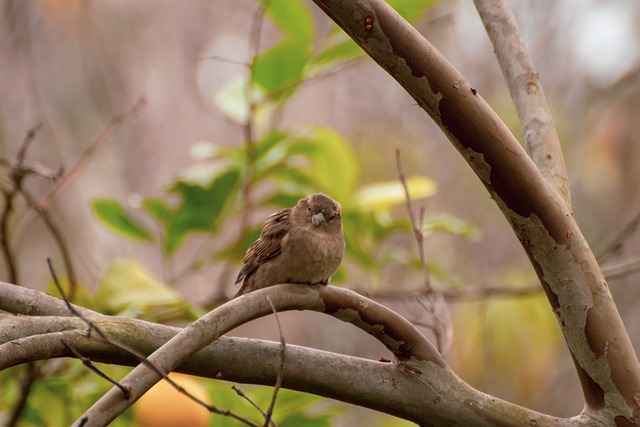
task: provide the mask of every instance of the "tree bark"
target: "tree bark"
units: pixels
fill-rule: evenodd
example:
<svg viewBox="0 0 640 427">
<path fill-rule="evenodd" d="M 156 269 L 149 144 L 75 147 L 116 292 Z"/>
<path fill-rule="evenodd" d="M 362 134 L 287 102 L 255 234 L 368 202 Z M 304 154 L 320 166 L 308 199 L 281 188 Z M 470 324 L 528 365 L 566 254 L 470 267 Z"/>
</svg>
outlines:
<svg viewBox="0 0 640 427">
<path fill-rule="evenodd" d="M 483 183 L 510 224 L 529 257 L 561 327 L 582 385 L 585 402 L 584 416 L 609 424 L 620 423 L 640 424 L 640 364 L 598 264 L 564 199 L 548 182 L 505 125 L 469 83 L 429 42 L 382 0 L 341 1 L 337 0 L 313 0 L 317 5 L 351 37 L 416 100 L 440 128 L 465 159 Z"/>
<path fill-rule="evenodd" d="M 536 412 L 477 391 L 458 378 L 451 370 L 423 341 L 396 313 L 350 291 L 329 286 L 278 285 L 248 294 L 241 299 L 239 318 L 245 315 L 255 317 L 256 305 L 268 295 L 279 310 L 313 306 L 317 310 L 353 324 L 385 343 L 398 359 L 394 362 L 374 361 L 287 344 L 287 357 L 283 374 L 283 387 L 311 393 L 366 407 L 400 417 L 424 426 L 441 425 L 493 426 L 498 425 L 531 426 L 578 426 L 578 419 L 561 419 Z M 36 291 L 0 282 L 0 294 L 7 297 L 0 300 L 0 309 L 17 308 L 15 315 L 35 308 L 39 316 L 0 315 L 0 370 L 28 361 L 61 357 L 74 357 L 78 354 L 97 362 L 139 366 L 140 360 L 122 347 L 127 347 L 145 355 L 151 354 L 185 330 L 133 319 L 92 314 L 87 318 L 107 336 L 122 345 L 118 347 L 96 338 L 95 330 L 89 337 L 85 320 L 59 312 L 65 306 L 61 300 L 42 294 L 34 298 Z M 274 385 L 278 374 L 280 344 L 252 339 L 220 337 L 184 360 L 176 371 L 230 381 Z M 109 415 L 88 411 L 86 425 L 106 425 L 113 414 L 108 406 L 99 406 Z M 9 300 L 24 294 L 38 301 L 38 307 L 16 307 Z M 216 310 L 216 320 L 221 331 L 225 329 L 227 310 Z M 131 402 L 119 392 L 110 403 L 121 406 Z M 409 356 L 405 344 L 415 349 L 415 356 Z M 298 295 L 295 305 L 287 296 L 293 294 Z M 135 386 L 121 381 L 127 388 Z M 336 302 L 343 305 L 337 310 Z"/>
</svg>

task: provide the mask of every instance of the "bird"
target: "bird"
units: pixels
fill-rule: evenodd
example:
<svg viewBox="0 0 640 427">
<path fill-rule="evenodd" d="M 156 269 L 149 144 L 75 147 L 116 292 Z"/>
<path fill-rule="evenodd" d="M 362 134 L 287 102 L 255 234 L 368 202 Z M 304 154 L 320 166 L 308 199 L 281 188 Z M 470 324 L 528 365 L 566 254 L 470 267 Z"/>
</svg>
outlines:
<svg viewBox="0 0 640 427">
<path fill-rule="evenodd" d="M 305 284 L 327 284 L 338 268 L 344 255 L 345 245 L 341 214 L 341 205 L 325 194 L 317 193 L 300 199 L 294 207 L 281 210 L 269 216 L 265 222 L 259 238 L 249 247 L 243 260 L 243 266 L 238 275 L 235 284 L 242 282 L 242 286 L 233 298 L 263 288 L 282 283 Z"/>
</svg>

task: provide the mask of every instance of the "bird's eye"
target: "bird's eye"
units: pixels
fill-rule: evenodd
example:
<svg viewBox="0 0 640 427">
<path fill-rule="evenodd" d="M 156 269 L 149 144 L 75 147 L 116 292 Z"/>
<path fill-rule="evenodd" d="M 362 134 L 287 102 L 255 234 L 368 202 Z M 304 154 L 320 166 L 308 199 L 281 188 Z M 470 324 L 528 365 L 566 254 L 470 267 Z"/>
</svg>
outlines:
<svg viewBox="0 0 640 427">
<path fill-rule="evenodd" d="M 311 211 L 311 207 L 309 206 L 307 206 L 307 210 L 310 212 Z"/>
</svg>

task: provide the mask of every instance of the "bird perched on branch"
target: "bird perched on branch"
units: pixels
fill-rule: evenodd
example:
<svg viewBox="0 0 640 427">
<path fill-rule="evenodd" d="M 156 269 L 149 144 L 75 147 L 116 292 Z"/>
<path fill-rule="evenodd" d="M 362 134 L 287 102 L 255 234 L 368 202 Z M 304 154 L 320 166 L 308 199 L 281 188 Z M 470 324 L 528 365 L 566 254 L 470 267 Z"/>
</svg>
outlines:
<svg viewBox="0 0 640 427">
<path fill-rule="evenodd" d="M 267 218 L 260 236 L 248 249 L 243 260 L 244 264 L 236 280 L 236 284 L 243 281 L 242 287 L 234 297 L 262 288 L 282 283 L 309 284 L 328 284 L 330 279 L 336 271 L 343 257 L 345 246 L 342 224 L 340 204 L 324 194 L 318 193 L 302 199 L 293 207 L 276 212 Z"/>
</svg>

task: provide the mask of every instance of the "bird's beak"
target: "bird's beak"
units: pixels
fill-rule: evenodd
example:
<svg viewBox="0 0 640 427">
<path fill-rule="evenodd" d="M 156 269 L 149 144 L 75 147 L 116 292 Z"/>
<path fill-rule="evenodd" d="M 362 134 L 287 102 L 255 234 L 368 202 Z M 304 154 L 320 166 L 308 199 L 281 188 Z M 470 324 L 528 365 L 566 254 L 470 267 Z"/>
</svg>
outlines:
<svg viewBox="0 0 640 427">
<path fill-rule="evenodd" d="M 324 222 L 325 220 L 324 216 L 322 212 L 320 212 L 320 213 L 313 215 L 312 220 L 313 224 L 317 226 Z"/>
</svg>

